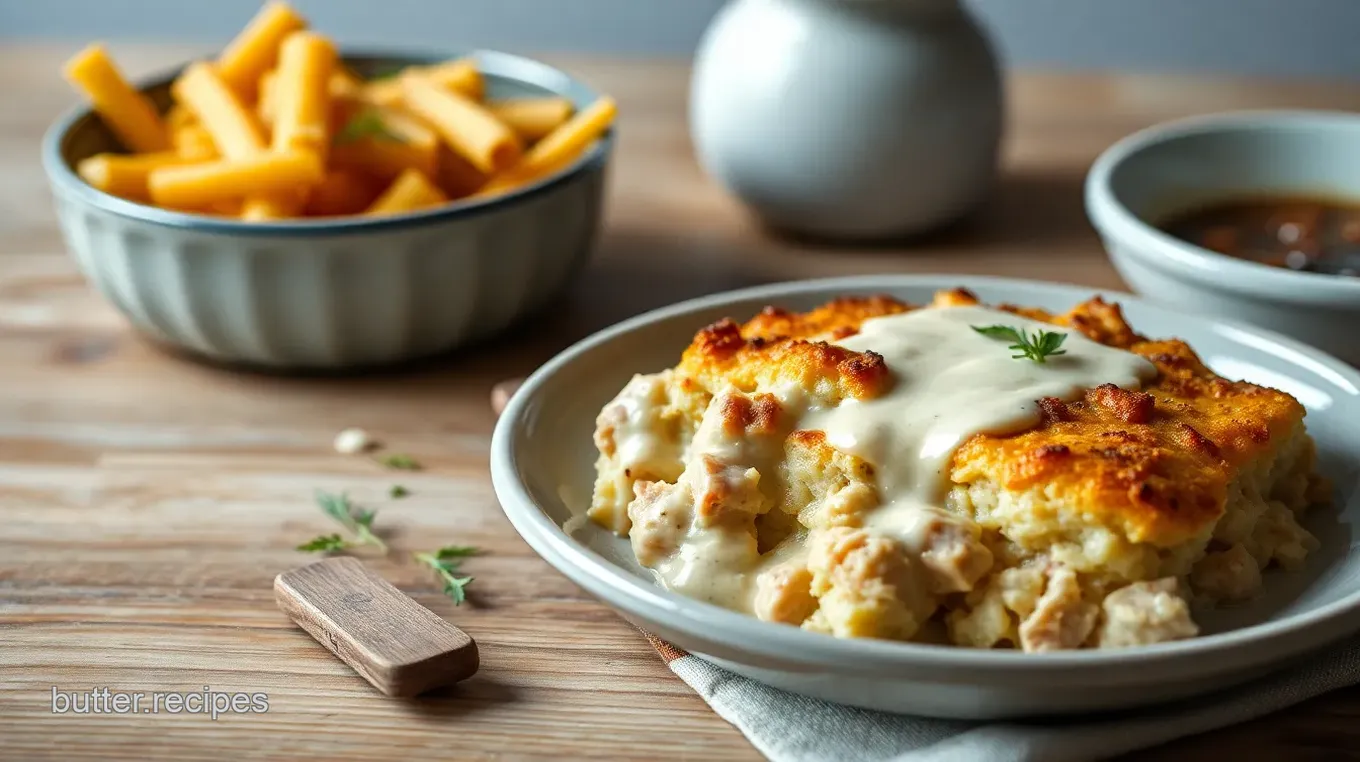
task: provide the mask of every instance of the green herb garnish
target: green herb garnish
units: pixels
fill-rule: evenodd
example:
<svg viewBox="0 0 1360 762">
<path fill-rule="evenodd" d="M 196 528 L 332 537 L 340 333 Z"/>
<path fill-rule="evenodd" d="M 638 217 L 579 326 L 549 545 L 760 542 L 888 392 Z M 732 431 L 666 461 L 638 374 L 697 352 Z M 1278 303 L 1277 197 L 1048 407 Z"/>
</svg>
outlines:
<svg viewBox="0 0 1360 762">
<path fill-rule="evenodd" d="M 353 505 L 344 493 L 336 494 L 316 491 L 315 499 L 321 510 L 355 536 L 352 540 L 337 534 L 319 536 L 298 546 L 297 550 L 305 552 L 321 552 L 325 553 L 338 552 L 362 545 L 373 545 L 386 552 L 388 547 L 372 530 L 372 524 L 376 516 L 376 511 L 366 509 Z"/>
<path fill-rule="evenodd" d="M 446 546 L 432 553 L 414 553 L 414 558 L 419 562 L 432 568 L 443 583 L 443 593 L 458 606 L 466 599 L 465 589 L 468 584 L 474 581 L 474 577 L 460 577 L 456 575 L 463 559 L 478 553 L 478 548 L 466 546 Z"/>
<path fill-rule="evenodd" d="M 389 130 L 380 113 L 370 109 L 361 112 L 351 117 L 335 136 L 334 143 L 343 144 L 355 142 L 364 138 L 370 138 L 392 142 L 404 142 L 400 137 Z"/>
<path fill-rule="evenodd" d="M 408 496 L 410 492 L 407 488 L 402 485 L 393 485 L 390 489 L 389 496 L 394 499 L 400 499 Z"/>
<path fill-rule="evenodd" d="M 1060 349 L 1068 334 L 1041 330 L 1028 335 L 1023 331 L 1004 325 L 983 326 L 970 326 L 978 333 L 992 338 L 1008 340 L 1014 342 L 1008 348 L 1017 352 L 1012 359 L 1029 359 L 1040 364 L 1045 363 L 1048 357 L 1066 354 L 1065 350 Z"/>
<path fill-rule="evenodd" d="M 378 457 L 378 462 L 386 467 L 397 470 L 403 470 L 414 471 L 421 470 L 421 464 L 409 455 L 400 453 L 394 453 Z"/>
</svg>

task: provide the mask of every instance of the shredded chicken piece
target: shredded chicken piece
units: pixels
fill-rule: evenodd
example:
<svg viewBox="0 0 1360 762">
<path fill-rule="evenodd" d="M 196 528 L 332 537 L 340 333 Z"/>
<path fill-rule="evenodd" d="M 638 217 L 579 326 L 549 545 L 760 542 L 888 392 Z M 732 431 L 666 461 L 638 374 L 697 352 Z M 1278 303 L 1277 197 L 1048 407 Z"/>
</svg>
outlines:
<svg viewBox="0 0 1360 762">
<path fill-rule="evenodd" d="M 1079 648 L 1090 634 L 1095 625 L 1099 611 L 1098 607 L 1083 600 L 1076 574 L 1064 566 L 1050 570 L 1048 583 L 1033 612 L 1020 624 L 1019 631 L 1022 649 L 1027 652 L 1038 652 Z"/>
<path fill-rule="evenodd" d="M 1177 593 L 1177 580 L 1170 577 L 1151 582 L 1137 582 L 1110 593 L 1103 602 L 1103 619 L 1098 638 L 1099 646 L 1103 648 L 1136 646 L 1194 637 L 1198 634 L 1198 628 L 1191 619 L 1188 603 Z"/>
<path fill-rule="evenodd" d="M 817 610 L 818 603 L 811 593 L 813 574 L 804 564 L 785 563 L 763 572 L 756 579 L 757 590 L 754 601 L 754 612 L 759 619 L 796 625 L 800 625 Z"/>
</svg>

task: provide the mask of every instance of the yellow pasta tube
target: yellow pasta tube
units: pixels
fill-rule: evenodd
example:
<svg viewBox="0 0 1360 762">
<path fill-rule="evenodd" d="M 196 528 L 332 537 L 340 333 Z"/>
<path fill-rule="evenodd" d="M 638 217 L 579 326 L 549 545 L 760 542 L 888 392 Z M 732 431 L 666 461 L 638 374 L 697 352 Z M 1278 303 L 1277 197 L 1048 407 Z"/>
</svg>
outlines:
<svg viewBox="0 0 1360 762">
<path fill-rule="evenodd" d="M 419 77 L 403 77 L 404 101 L 408 109 L 431 125 L 450 146 L 464 156 L 481 171 L 489 173 L 499 172 L 515 164 L 523 154 L 523 147 L 517 135 L 479 104 L 460 94 L 444 89 L 430 81 Z"/>
<path fill-rule="evenodd" d="M 172 132 L 172 143 L 175 151 L 184 158 L 202 161 L 216 158 L 220 155 L 208 130 L 200 124 L 196 122 L 178 127 Z"/>
<path fill-rule="evenodd" d="M 67 62 L 64 71 L 66 78 L 87 95 L 103 121 L 127 149 L 138 152 L 158 152 L 170 149 L 170 139 L 168 130 L 151 101 L 127 83 L 102 46 L 97 44 L 87 47 Z"/>
<path fill-rule="evenodd" d="M 434 177 L 443 191 L 452 199 L 462 198 L 473 194 L 486 184 L 488 178 L 464 157 L 445 146 L 441 146 L 438 156 L 438 172 Z"/>
<path fill-rule="evenodd" d="M 389 107 L 397 106 L 402 102 L 404 95 L 403 77 L 407 75 L 402 74 L 368 82 L 363 85 L 361 92 L 362 99 L 370 104 Z"/>
<path fill-rule="evenodd" d="M 216 68 L 222 79 L 243 101 L 250 102 L 254 100 L 260 79 L 266 72 L 275 67 L 281 43 L 291 33 L 306 28 L 308 22 L 286 3 L 279 0 L 272 0 L 265 4 L 252 20 L 224 49 L 217 59 Z"/>
<path fill-rule="evenodd" d="M 488 111 L 510 127 L 525 141 L 531 143 L 544 137 L 566 122 L 572 116 L 573 104 L 568 99 L 559 97 L 546 97 L 509 100 L 487 104 Z"/>
<path fill-rule="evenodd" d="M 174 131 L 183 127 L 197 124 L 197 118 L 193 113 L 183 106 L 179 104 L 175 104 L 165 113 L 165 121 L 172 135 L 172 144 Z"/>
<path fill-rule="evenodd" d="M 148 182 L 151 198 L 158 205 L 177 208 L 204 208 L 218 202 L 252 196 L 256 197 L 297 191 L 320 182 L 325 174 L 319 157 L 309 152 L 285 153 L 263 152 L 247 158 L 229 159 L 194 165 L 161 168 L 152 171 Z"/>
<path fill-rule="evenodd" d="M 406 169 L 415 169 L 432 178 L 437 174 L 440 145 L 438 137 L 431 129 L 414 118 L 395 110 L 376 106 L 365 106 L 362 111 L 349 118 L 375 120 L 381 128 L 381 133 L 338 142 L 331 149 L 331 160 L 337 167 L 369 174 L 384 180 L 390 180 Z"/>
<path fill-rule="evenodd" d="M 282 192 L 273 194 L 252 196 L 244 202 L 239 216 L 243 219 L 249 221 L 263 221 L 293 218 L 298 216 L 302 210 L 305 200 L 305 195 L 297 192 Z"/>
<path fill-rule="evenodd" d="M 569 163 L 608 130 L 617 113 L 617 106 L 614 100 L 606 96 L 598 99 L 567 122 L 537 143 L 524 157 L 521 167 L 526 173 L 536 176 L 559 169 Z"/>
<path fill-rule="evenodd" d="M 274 90 L 276 111 L 271 146 L 273 151 L 291 151 L 310 150 L 324 157 L 329 144 L 329 124 L 331 100 L 330 81 L 338 58 L 333 44 L 322 36 L 307 32 L 298 32 L 289 36 L 282 44 Z"/>
<path fill-rule="evenodd" d="M 401 174 L 364 213 L 368 215 L 376 215 L 393 214 L 421 209 L 442 204 L 449 199 L 421 173 L 414 170 L 407 170 Z"/>
<path fill-rule="evenodd" d="M 345 99 L 358 100 L 363 87 L 362 81 L 341 64 L 337 63 L 335 70 L 330 79 L 329 84 L 330 93 L 333 99 Z"/>
<path fill-rule="evenodd" d="M 353 141 L 332 146 L 330 153 L 330 162 L 334 167 L 371 175 L 385 180 L 393 178 L 408 170 L 414 170 L 431 177 L 436 173 L 438 165 L 438 144 L 425 147 L 394 140 L 375 137 L 364 137 Z"/>
<path fill-rule="evenodd" d="M 459 93 L 473 100 L 483 100 L 485 87 L 483 77 L 474 62 L 464 59 L 458 59 L 417 69 L 412 75 L 425 77 L 436 84 Z"/>
<path fill-rule="evenodd" d="M 358 214 L 370 206 L 377 196 L 376 190 L 371 182 L 357 173 L 345 170 L 329 170 L 320 184 L 315 187 L 310 195 L 306 205 L 306 214 L 316 216 L 334 216 Z"/>
<path fill-rule="evenodd" d="M 151 172 L 162 167 L 177 166 L 194 163 L 199 160 L 186 157 L 174 151 L 129 155 L 103 153 L 84 159 L 77 164 L 77 173 L 88 183 L 98 189 L 120 197 L 141 201 L 149 199 L 147 180 Z"/>
<path fill-rule="evenodd" d="M 610 97 L 602 97 L 534 145 L 521 162 L 508 171 L 496 176 L 478 191 L 477 195 L 492 195 L 549 175 L 564 168 L 608 129 L 617 113 L 616 103 Z"/>
<path fill-rule="evenodd" d="M 272 127 L 276 113 L 277 95 L 275 87 L 277 70 L 270 70 L 263 74 L 258 84 L 256 106 L 256 114 L 261 124 L 267 127 Z"/>
<path fill-rule="evenodd" d="M 265 149 L 263 133 L 258 121 L 246 108 L 242 102 L 208 64 L 196 63 L 190 65 L 171 86 L 174 97 L 196 115 L 199 121 L 208 131 L 221 154 L 228 158 L 244 158 Z"/>
</svg>

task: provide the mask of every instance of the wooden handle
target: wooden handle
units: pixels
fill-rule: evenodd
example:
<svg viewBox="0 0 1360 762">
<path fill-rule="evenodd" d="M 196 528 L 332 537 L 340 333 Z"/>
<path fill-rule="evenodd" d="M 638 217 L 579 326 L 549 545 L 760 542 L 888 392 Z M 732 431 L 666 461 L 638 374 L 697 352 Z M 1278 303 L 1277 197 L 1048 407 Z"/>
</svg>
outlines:
<svg viewBox="0 0 1360 762">
<path fill-rule="evenodd" d="M 377 575 L 356 558 L 334 557 L 277 575 L 274 587 L 278 606 L 296 623 L 378 689 L 389 696 L 413 696 L 434 688 L 455 683 L 473 675 L 479 667 L 478 648 L 470 636 L 425 608 Z"/>
</svg>

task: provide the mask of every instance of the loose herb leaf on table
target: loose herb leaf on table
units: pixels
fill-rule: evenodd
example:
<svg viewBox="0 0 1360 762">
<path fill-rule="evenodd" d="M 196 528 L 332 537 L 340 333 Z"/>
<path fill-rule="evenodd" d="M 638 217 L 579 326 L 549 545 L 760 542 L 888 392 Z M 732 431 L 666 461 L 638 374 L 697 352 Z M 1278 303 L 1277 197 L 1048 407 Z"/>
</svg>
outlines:
<svg viewBox="0 0 1360 762">
<path fill-rule="evenodd" d="M 457 575 L 463 559 L 479 552 L 477 548 L 468 546 L 446 546 L 432 553 L 415 553 L 414 558 L 419 562 L 433 569 L 443 584 L 443 593 L 458 606 L 466 599 L 465 587 L 475 579 L 472 577 L 462 577 Z"/>
<path fill-rule="evenodd" d="M 353 535 L 353 539 L 346 538 L 339 534 L 323 535 L 297 546 L 298 550 L 306 552 L 337 552 L 363 545 L 372 545 L 386 552 L 388 546 L 372 531 L 372 524 L 376 517 L 376 511 L 354 505 L 344 493 L 329 493 L 318 490 L 315 495 L 315 499 L 321 510 Z"/>
<path fill-rule="evenodd" d="M 393 453 L 385 455 L 379 456 L 377 460 L 381 464 L 389 468 L 397 470 L 405 470 L 414 471 L 421 470 L 421 464 L 409 455 L 401 453 Z"/>
</svg>

